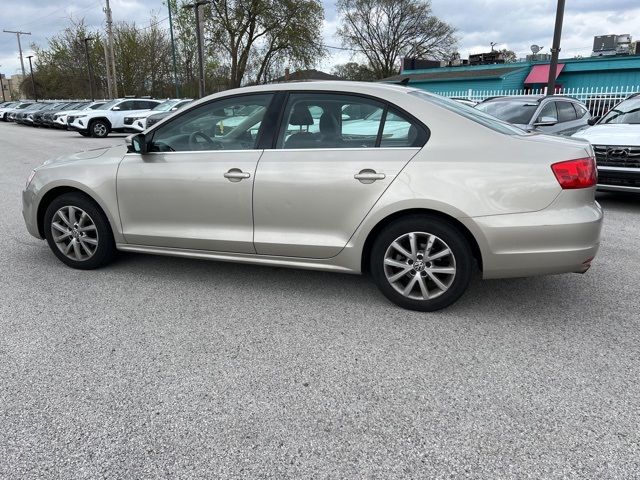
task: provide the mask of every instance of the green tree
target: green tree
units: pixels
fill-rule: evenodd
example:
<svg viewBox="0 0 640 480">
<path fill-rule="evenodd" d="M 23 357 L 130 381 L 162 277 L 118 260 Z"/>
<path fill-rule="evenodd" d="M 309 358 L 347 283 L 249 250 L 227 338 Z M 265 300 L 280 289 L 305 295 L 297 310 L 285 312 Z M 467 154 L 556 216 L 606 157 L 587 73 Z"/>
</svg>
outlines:
<svg viewBox="0 0 640 480">
<path fill-rule="evenodd" d="M 399 68 L 400 57 L 427 57 L 437 59 L 447 59 L 455 50 L 456 44 L 455 29 L 432 14 L 431 4 L 430 0 L 337 0 L 337 9 L 342 18 L 342 22 L 338 32 L 343 44 L 366 57 L 376 78 L 383 78 L 396 74 Z"/>
<path fill-rule="evenodd" d="M 35 53 L 34 75 L 39 98 L 90 98 L 90 91 L 84 40 L 89 37 L 94 39 L 88 42 L 89 56 L 92 63 L 97 97 L 105 96 L 106 87 L 104 51 L 102 45 L 100 34 L 96 31 L 90 31 L 86 26 L 83 19 L 78 21 L 70 20 L 70 25 L 59 34 L 49 39 L 46 49 L 34 44 L 32 48 Z M 23 84 L 26 92 L 29 96 L 33 96 L 30 77 Z"/>
<path fill-rule="evenodd" d="M 335 65 L 332 70 L 332 74 L 340 77 L 346 80 L 361 81 L 371 81 L 376 80 L 374 72 L 366 65 L 360 64 L 356 62 L 348 62 L 344 64 Z"/>
<path fill-rule="evenodd" d="M 297 68 L 308 68 L 318 62 L 325 53 L 321 38 L 321 28 L 324 17 L 323 4 L 318 0 L 218 0 L 205 9 L 207 21 L 205 32 L 210 35 L 209 40 L 214 54 L 222 67 L 227 67 L 229 75 L 229 88 L 238 87 L 246 83 L 262 83 L 267 81 L 279 71 L 278 67 L 287 64 Z"/>
</svg>

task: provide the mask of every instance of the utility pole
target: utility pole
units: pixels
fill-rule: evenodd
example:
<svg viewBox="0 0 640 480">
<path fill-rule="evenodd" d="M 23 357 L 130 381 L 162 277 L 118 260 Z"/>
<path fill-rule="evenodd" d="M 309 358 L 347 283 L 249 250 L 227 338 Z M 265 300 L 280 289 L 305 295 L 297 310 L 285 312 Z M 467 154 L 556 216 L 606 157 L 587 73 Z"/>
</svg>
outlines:
<svg viewBox="0 0 640 480">
<path fill-rule="evenodd" d="M 110 71 L 110 65 L 109 60 L 108 49 L 106 41 L 103 41 L 102 43 L 104 51 L 105 59 L 106 70 L 107 90 L 107 98 L 113 99 L 112 85 Z"/>
<path fill-rule="evenodd" d="M 20 36 L 23 35 L 31 35 L 31 32 L 13 31 L 3 30 L 3 32 L 16 34 L 18 43 L 20 58 L 23 80 L 25 76 L 26 78 L 26 74 L 23 59 L 23 54 L 22 52 Z"/>
<path fill-rule="evenodd" d="M 188 9 L 194 9 L 195 13 L 196 27 L 196 34 L 199 64 L 199 96 L 200 98 L 204 97 L 205 93 L 204 63 L 204 57 L 202 39 L 202 34 L 200 20 L 200 11 L 199 7 L 210 3 L 210 0 L 201 0 L 194 3 L 183 5 L 183 8 Z"/>
<path fill-rule="evenodd" d="M 34 57 L 32 55 L 27 56 L 29 62 L 31 79 L 34 97 L 36 104 L 38 100 L 37 96 L 36 87 L 33 74 L 32 61 L 30 60 Z"/>
<path fill-rule="evenodd" d="M 88 42 L 95 39 L 93 37 L 84 37 L 84 43 L 87 63 L 88 75 L 90 91 L 91 101 L 95 101 L 94 85 L 92 67 L 89 52 Z"/>
<path fill-rule="evenodd" d="M 558 63 L 562 30 L 565 5 L 565 0 L 558 0 L 556 15 L 555 27 L 552 47 L 551 52 L 552 55 L 550 64 L 547 88 L 547 95 L 554 95 L 555 91 L 556 72 Z"/>
<path fill-rule="evenodd" d="M 174 82 L 175 86 L 176 98 L 180 98 L 180 93 L 178 77 L 177 70 L 176 53 L 174 36 L 172 20 L 172 15 L 171 0 L 167 0 L 167 2 L 169 17 L 170 37 L 172 49 L 173 68 L 174 74 Z"/>
<path fill-rule="evenodd" d="M 103 9 L 106 15 L 107 35 L 107 41 L 109 53 L 109 59 L 111 66 L 111 70 L 109 67 L 109 61 L 107 64 L 107 68 L 108 76 L 112 74 L 112 80 L 113 98 L 117 98 L 118 96 L 117 78 L 116 73 L 116 67 L 113 44 L 112 16 L 112 12 L 110 8 L 109 0 L 106 0 L 106 7 Z"/>
<path fill-rule="evenodd" d="M 2 90 L 2 100 L 3 102 L 6 101 L 4 89 L 4 85 L 2 79 L 3 76 L 0 72 L 0 90 Z"/>
</svg>

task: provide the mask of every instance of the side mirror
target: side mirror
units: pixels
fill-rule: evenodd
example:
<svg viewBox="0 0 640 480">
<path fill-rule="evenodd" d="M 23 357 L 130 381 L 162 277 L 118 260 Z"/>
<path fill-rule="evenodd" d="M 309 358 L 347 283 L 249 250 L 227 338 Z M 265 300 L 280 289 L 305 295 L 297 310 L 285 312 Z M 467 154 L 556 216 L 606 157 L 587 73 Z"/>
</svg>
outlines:
<svg viewBox="0 0 640 480">
<path fill-rule="evenodd" d="M 114 111 L 118 111 L 122 109 L 118 106 L 115 106 L 110 110 Z"/>
<path fill-rule="evenodd" d="M 143 155 L 148 153 L 148 148 L 147 141 L 143 133 L 139 133 L 126 138 L 127 148 L 128 153 L 135 153 Z"/>
<path fill-rule="evenodd" d="M 591 117 L 588 121 L 588 125 L 592 126 L 596 124 L 600 119 L 602 117 L 597 116 L 595 117 Z"/>
<path fill-rule="evenodd" d="M 548 116 L 544 116 L 544 117 L 539 118 L 537 122 L 534 123 L 534 126 L 538 127 L 539 126 L 552 126 L 556 125 L 558 122 L 556 118 Z"/>
</svg>

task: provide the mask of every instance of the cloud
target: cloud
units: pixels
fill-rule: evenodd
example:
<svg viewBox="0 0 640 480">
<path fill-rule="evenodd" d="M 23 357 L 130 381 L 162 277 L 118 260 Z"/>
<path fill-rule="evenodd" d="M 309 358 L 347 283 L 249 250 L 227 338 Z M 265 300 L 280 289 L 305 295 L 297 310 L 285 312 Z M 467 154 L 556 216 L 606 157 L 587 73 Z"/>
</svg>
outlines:
<svg viewBox="0 0 640 480">
<path fill-rule="evenodd" d="M 522 56 L 528 53 L 531 44 L 543 45 L 548 53 L 553 33 L 556 0 L 432 0 L 433 13 L 458 29 L 460 53 L 464 56 L 488 50 L 491 41 L 498 42 L 500 48 L 510 48 Z M 1 0 L 2 6 L 1 29 L 30 31 L 32 35 L 23 37 L 23 50 L 30 51 L 31 42 L 45 46 L 47 39 L 64 29 L 70 17 L 77 19 L 84 18 L 87 25 L 94 28 L 104 28 L 103 0 Z M 567 3 L 562 42 L 562 56 L 589 55 L 591 50 L 593 36 L 603 34 L 628 33 L 640 40 L 640 6 L 638 0 L 581 0 Z M 134 21 L 139 24 L 147 24 L 152 10 L 163 19 L 166 8 L 162 0 L 111 0 L 114 20 Z M 18 48 L 15 35 L 0 33 L 0 71 L 9 75 L 19 72 Z M 324 0 L 325 20 L 323 24 L 323 37 L 325 45 L 340 46 L 340 41 L 333 35 L 339 23 L 334 1 Z M 330 70 L 332 65 L 352 60 L 351 52 L 330 48 L 330 56 L 321 62 L 320 68 Z"/>
</svg>

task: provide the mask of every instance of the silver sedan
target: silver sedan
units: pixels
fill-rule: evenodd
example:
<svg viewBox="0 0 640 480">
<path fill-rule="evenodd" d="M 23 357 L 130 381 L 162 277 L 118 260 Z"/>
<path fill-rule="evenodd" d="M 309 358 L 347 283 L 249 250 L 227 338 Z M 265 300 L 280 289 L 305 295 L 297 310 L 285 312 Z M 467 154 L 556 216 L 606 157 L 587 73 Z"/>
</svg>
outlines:
<svg viewBox="0 0 640 480">
<path fill-rule="evenodd" d="M 586 142 L 528 133 L 459 103 L 407 87 L 369 83 L 319 82 L 248 87 L 208 96 L 129 139 L 129 145 L 88 151 L 46 162 L 31 173 L 23 194 L 23 213 L 28 231 L 37 238 L 45 238 L 54 254 L 68 266 L 81 269 L 99 268 L 113 260 L 117 250 L 351 273 L 369 273 L 385 296 L 402 307 L 426 311 L 441 309 L 455 302 L 466 290 L 474 270 L 479 269 L 485 279 L 587 271 L 599 247 L 603 211 L 594 199 L 596 172 L 592 149 Z"/>
</svg>

